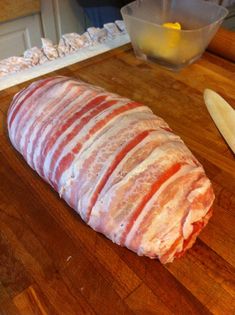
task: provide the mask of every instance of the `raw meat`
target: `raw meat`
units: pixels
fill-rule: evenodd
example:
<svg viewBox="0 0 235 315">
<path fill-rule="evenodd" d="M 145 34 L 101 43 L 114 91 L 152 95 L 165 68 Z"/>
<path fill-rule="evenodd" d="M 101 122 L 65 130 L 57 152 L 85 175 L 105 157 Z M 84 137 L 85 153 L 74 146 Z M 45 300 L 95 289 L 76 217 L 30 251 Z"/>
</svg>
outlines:
<svg viewBox="0 0 235 315">
<path fill-rule="evenodd" d="M 85 34 L 80 35 L 76 33 L 71 33 L 63 35 L 59 42 L 58 48 L 59 56 L 62 57 L 68 55 L 77 51 L 82 48 L 92 45 L 92 42 L 88 32 L 83 33 Z"/>
<path fill-rule="evenodd" d="M 115 38 L 116 36 L 120 35 L 120 32 L 118 28 L 115 23 L 107 23 L 103 25 L 104 27 L 105 30 L 106 28 L 108 35 L 108 37 L 111 39 Z"/>
<path fill-rule="evenodd" d="M 61 38 L 58 45 L 57 49 L 60 57 L 63 57 L 69 54 L 70 54 L 70 46 L 68 45 L 67 44 L 63 38 Z"/>
<path fill-rule="evenodd" d="M 84 35 L 83 37 L 80 35 L 76 33 L 68 33 L 70 34 L 65 34 L 61 37 L 64 39 L 65 45 L 69 47 L 69 51 L 72 52 L 76 51 L 86 46 L 87 44 L 87 39 Z"/>
<path fill-rule="evenodd" d="M 37 47 L 32 47 L 24 52 L 24 59 L 29 60 L 33 66 L 36 65 L 46 63 L 44 62 L 48 61 L 48 58 L 44 55 L 43 50 Z"/>
<path fill-rule="evenodd" d="M 48 59 L 49 60 L 53 60 L 57 58 L 58 58 L 59 54 L 58 56 L 58 52 L 55 44 L 54 46 L 53 43 L 50 39 L 45 38 L 41 38 L 42 44 L 42 49 L 45 55 Z"/>
<path fill-rule="evenodd" d="M 93 42 L 94 43 L 103 43 L 106 39 L 107 41 L 108 35 L 108 33 L 106 29 L 104 28 L 89 27 L 87 30 L 88 33 L 91 38 L 91 39 Z"/>
<path fill-rule="evenodd" d="M 148 107 L 81 81 L 65 77 L 51 77 L 33 83 L 14 97 L 8 115 L 8 126 L 10 139 L 15 148 L 23 155 L 27 162 L 42 178 L 53 186 L 67 203 L 78 212 L 84 221 L 94 229 L 104 234 L 118 245 L 125 246 L 139 254 L 159 259 L 163 263 L 171 262 L 174 258 L 182 255 L 187 248 L 191 247 L 200 231 L 207 223 L 212 213 L 211 208 L 214 196 L 210 181 L 206 176 L 203 168 L 179 137 L 175 135 L 164 120 L 154 115 Z"/>
<path fill-rule="evenodd" d="M 126 32 L 126 27 L 124 21 L 122 20 L 116 20 L 115 23 L 120 30 L 121 32 L 126 33 L 127 31 Z"/>
<path fill-rule="evenodd" d="M 18 72 L 29 68 L 32 67 L 30 60 L 27 60 L 22 57 L 18 57 L 14 56 L 1 60 L 0 63 L 0 77 L 10 73 Z"/>
</svg>

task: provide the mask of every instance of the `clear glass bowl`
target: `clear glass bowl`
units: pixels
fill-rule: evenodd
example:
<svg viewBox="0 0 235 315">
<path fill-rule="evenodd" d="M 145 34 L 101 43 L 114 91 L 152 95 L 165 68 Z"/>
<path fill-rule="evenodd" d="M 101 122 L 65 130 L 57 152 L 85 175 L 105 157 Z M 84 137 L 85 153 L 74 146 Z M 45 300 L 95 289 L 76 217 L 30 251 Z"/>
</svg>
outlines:
<svg viewBox="0 0 235 315">
<path fill-rule="evenodd" d="M 121 9 L 121 13 L 125 22 L 132 44 L 135 53 L 138 58 L 155 62 L 173 70 L 178 70 L 190 64 L 199 58 L 203 53 L 224 19 L 228 13 L 227 9 L 213 3 L 202 0 L 137 0 L 125 6 Z M 182 30 L 163 27 L 162 24 L 167 22 L 180 22 Z"/>
</svg>

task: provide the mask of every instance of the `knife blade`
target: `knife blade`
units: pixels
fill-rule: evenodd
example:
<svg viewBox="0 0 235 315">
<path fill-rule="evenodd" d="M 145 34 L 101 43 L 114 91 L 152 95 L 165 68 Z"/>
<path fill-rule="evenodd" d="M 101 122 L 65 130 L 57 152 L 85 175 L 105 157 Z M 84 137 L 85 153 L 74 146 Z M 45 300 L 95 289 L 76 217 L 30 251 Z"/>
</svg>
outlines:
<svg viewBox="0 0 235 315">
<path fill-rule="evenodd" d="M 204 94 L 204 100 L 207 108 L 212 118 L 220 132 L 232 150 L 235 155 L 235 111 L 219 94 L 214 91 L 209 89 L 205 89 Z"/>
</svg>

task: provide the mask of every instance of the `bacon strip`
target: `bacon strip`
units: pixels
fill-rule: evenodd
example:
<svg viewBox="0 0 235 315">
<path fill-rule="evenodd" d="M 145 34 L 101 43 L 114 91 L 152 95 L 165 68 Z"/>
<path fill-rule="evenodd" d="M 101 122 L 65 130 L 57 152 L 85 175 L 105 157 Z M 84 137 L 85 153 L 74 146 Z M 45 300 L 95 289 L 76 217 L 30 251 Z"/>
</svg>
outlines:
<svg viewBox="0 0 235 315">
<path fill-rule="evenodd" d="M 77 111 L 75 111 L 74 106 L 68 113 L 68 115 L 63 115 L 63 122 L 62 126 L 58 129 L 51 130 L 51 134 L 49 138 L 45 136 L 45 138 L 41 146 L 42 147 L 42 151 L 40 159 L 39 173 L 43 176 L 44 176 L 44 171 L 43 166 L 48 153 L 52 148 L 55 143 L 56 139 L 60 137 L 68 128 L 70 126 L 84 114 L 92 109 L 93 107 L 106 99 L 106 95 L 100 95 L 96 97 L 91 99 L 86 105 Z M 75 108 L 77 108 L 79 104 L 79 100 L 75 101 L 73 101 Z M 90 99 L 91 95 L 94 97 L 94 93 L 92 93 L 88 96 Z M 87 97 L 86 100 L 87 102 Z"/>
<path fill-rule="evenodd" d="M 20 102 L 20 108 L 17 108 L 16 111 L 19 110 L 18 116 L 14 116 L 18 119 L 14 119 L 12 123 L 12 127 L 15 132 L 14 135 L 16 144 L 20 141 L 20 145 L 22 145 L 24 139 L 23 135 L 27 132 L 31 124 L 38 116 L 44 106 L 47 106 L 48 103 L 44 103 L 42 102 L 45 92 L 47 92 L 55 86 L 66 80 L 62 78 L 57 78 L 54 80 L 46 80 L 45 84 L 41 83 L 39 86 L 29 93 L 26 96 L 23 101 Z"/>
<path fill-rule="evenodd" d="M 112 119 L 116 116 L 128 110 L 129 109 L 134 108 L 141 105 L 133 102 L 125 105 L 121 107 L 116 109 L 105 117 L 104 119 L 96 123 L 96 124 L 82 140 L 82 142 L 78 142 L 71 152 L 64 156 L 57 167 L 55 174 L 55 179 L 53 184 L 57 187 L 58 187 L 58 183 L 61 176 L 66 169 L 69 168 L 75 158 L 76 154 L 80 151 L 83 142 L 85 142 L 93 135 L 97 132 L 103 127 Z M 102 110 L 106 109 L 107 108 L 116 103 L 116 101 L 110 101 L 103 104 L 102 105 Z M 66 141 L 70 141 L 73 137 L 75 135 L 73 134 L 78 132 L 81 128 L 79 125 L 78 128 L 74 130 L 73 131 L 66 139 Z M 53 155 L 52 161 L 53 161 L 57 160 L 56 159 L 59 155 L 62 149 L 62 143 L 55 155 L 54 157 Z M 95 116 L 93 115 L 87 119 L 85 123 L 86 123 Z M 52 163 L 51 167 L 53 172 L 55 164 L 54 162 L 53 162 Z"/>
<path fill-rule="evenodd" d="M 181 257 L 187 249 L 191 247 L 200 231 L 207 223 L 212 213 L 211 207 L 214 197 L 212 187 L 202 167 L 183 142 L 161 118 L 156 116 L 145 106 L 81 81 L 63 77 L 52 77 L 38 81 L 21 91 L 14 97 L 8 113 L 8 127 L 10 139 L 15 148 L 22 154 L 29 165 L 37 171 L 40 176 L 57 190 L 62 198 L 81 215 L 82 219 L 94 229 L 104 234 L 113 241 L 134 251 L 139 255 L 145 255 L 153 258 L 157 257 L 163 263 L 171 262 L 176 257 Z"/>
<path fill-rule="evenodd" d="M 137 207 L 135 211 L 132 215 L 123 233 L 122 234 L 120 241 L 120 245 L 124 245 L 127 236 L 133 224 L 137 219 L 143 209 L 145 205 L 151 198 L 156 192 L 163 183 L 180 169 L 182 165 L 179 163 L 177 163 L 173 165 L 162 174 L 159 177 L 153 184 L 151 187 L 150 191 L 144 196 L 140 203 Z"/>
<path fill-rule="evenodd" d="M 26 136 L 25 134 L 24 144 L 22 149 L 24 157 L 26 158 L 27 154 L 27 150 L 29 141 L 31 138 L 32 145 L 31 152 L 35 152 L 36 147 L 39 139 L 40 138 L 44 128 L 50 124 L 51 120 L 52 122 L 55 117 L 57 117 L 64 107 L 68 106 L 71 102 L 71 101 L 76 95 L 76 94 L 80 92 L 80 91 L 75 90 L 70 97 L 66 99 L 66 97 L 72 89 L 72 87 L 69 83 L 64 90 L 62 95 L 59 95 L 59 97 L 55 97 L 52 102 L 48 102 L 48 106 L 44 107 L 44 109 L 43 113 L 46 113 L 46 120 L 43 114 L 38 117 L 34 121 L 30 127 L 29 127 Z M 32 164 L 33 154 L 29 154 L 29 163 L 34 169 L 36 165 Z M 36 133 L 34 139 L 32 139 L 32 135 L 35 129 Z M 36 127 L 39 126 L 38 128 Z"/>
<path fill-rule="evenodd" d="M 88 221 L 93 207 L 98 198 L 99 194 L 110 176 L 114 170 L 126 154 L 134 147 L 146 137 L 150 132 L 151 131 L 145 131 L 140 134 L 134 138 L 115 156 L 114 160 L 102 178 L 91 199 L 90 203 L 87 208 L 87 216 L 85 220 Z"/>
<path fill-rule="evenodd" d="M 22 106 L 23 103 L 38 90 L 47 84 L 48 82 L 53 81 L 54 81 L 53 78 L 49 78 L 45 80 L 43 80 L 37 85 L 27 93 L 23 100 L 19 103 L 17 107 L 15 105 L 14 111 L 11 112 L 11 116 L 9 120 L 9 126 L 10 128 L 14 120 L 17 115 L 18 112 Z M 19 97 L 14 100 L 16 103 L 17 105 L 17 100 L 19 99 L 20 95 L 19 96 Z M 12 104 L 12 108 L 13 110 L 13 106 Z M 26 92 L 25 89 L 24 92 Z"/>
</svg>

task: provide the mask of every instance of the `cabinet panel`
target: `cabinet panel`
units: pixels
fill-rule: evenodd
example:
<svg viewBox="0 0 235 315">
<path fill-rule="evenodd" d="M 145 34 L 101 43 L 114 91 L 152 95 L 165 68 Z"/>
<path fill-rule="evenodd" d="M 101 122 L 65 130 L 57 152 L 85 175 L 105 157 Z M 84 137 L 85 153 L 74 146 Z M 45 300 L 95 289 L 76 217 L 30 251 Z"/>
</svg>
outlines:
<svg viewBox="0 0 235 315">
<path fill-rule="evenodd" d="M 36 14 L 34 15 L 21 18 L 15 20 L 0 24 L 0 59 L 6 58 L 10 56 L 18 56 L 22 55 L 25 50 L 31 47 L 36 46 L 41 46 L 41 42 L 40 38 L 44 36 L 43 35 L 41 24 L 40 14 Z"/>
<path fill-rule="evenodd" d="M 29 34 L 27 29 L 21 29 L 23 30 L 14 31 L 0 36 L 0 41 L 1 49 L 0 47 L 1 58 L 6 58 L 10 55 L 8 54 L 14 52 L 14 55 L 18 56 L 19 55 L 20 56 L 25 49 L 30 46 Z"/>
<path fill-rule="evenodd" d="M 54 8 L 54 13 L 56 21 L 57 33 L 59 38 L 64 34 L 72 32 L 83 33 L 85 30 L 87 21 L 85 16 L 83 10 L 76 0 L 53 0 Z"/>
</svg>

